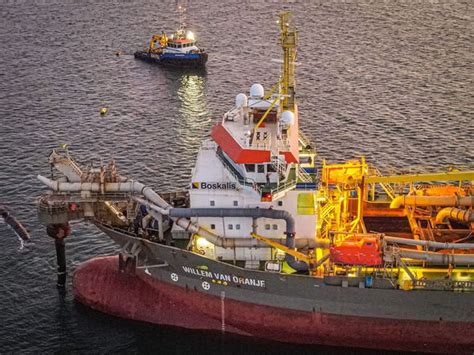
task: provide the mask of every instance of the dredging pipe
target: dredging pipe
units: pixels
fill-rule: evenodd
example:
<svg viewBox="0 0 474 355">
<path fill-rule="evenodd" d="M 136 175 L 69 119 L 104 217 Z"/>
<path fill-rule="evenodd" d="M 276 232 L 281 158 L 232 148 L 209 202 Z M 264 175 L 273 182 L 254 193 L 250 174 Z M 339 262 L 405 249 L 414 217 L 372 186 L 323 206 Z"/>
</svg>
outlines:
<svg viewBox="0 0 474 355">
<path fill-rule="evenodd" d="M 60 192 L 80 192 L 84 191 L 99 192 L 131 192 L 143 195 L 148 201 L 155 205 L 157 212 L 169 215 L 177 225 L 187 231 L 200 235 L 210 242 L 221 247 L 251 247 L 258 246 L 260 247 L 267 246 L 263 243 L 250 238 L 225 238 L 213 233 L 202 227 L 193 223 L 189 218 L 194 217 L 246 217 L 259 218 L 261 217 L 285 220 L 287 225 L 287 236 L 285 240 L 280 239 L 279 242 L 291 248 L 296 248 L 324 246 L 327 247 L 327 243 L 319 243 L 312 239 L 301 238 L 295 239 L 295 226 L 293 217 L 286 211 L 267 209 L 254 208 L 240 209 L 186 209 L 174 208 L 149 187 L 137 181 L 101 183 L 79 182 L 69 182 L 55 181 L 38 174 L 38 179 L 52 190 Z M 307 270 L 309 266 L 305 263 L 297 260 L 292 256 L 287 256 L 287 261 L 291 267 L 299 271 Z"/>
<path fill-rule="evenodd" d="M 285 243 L 287 247 L 293 249 L 296 247 L 295 238 L 295 221 L 291 214 L 286 211 L 269 209 L 253 208 L 241 208 L 237 209 L 229 208 L 173 208 L 169 210 L 169 217 L 176 217 L 178 221 L 180 218 L 203 217 L 240 217 L 261 218 L 278 219 L 286 221 L 286 239 Z M 298 260 L 292 255 L 286 254 L 285 259 L 289 266 L 298 271 L 308 271 L 309 265 L 302 261 Z M 233 244 L 233 246 L 237 246 L 235 243 L 239 241 L 230 241 L 235 238 L 217 238 L 213 241 L 213 244 L 224 247 L 230 246 L 229 244 Z"/>
<path fill-rule="evenodd" d="M 447 243 L 422 240 L 409 239 L 396 237 L 384 236 L 383 240 L 389 243 L 406 245 L 425 246 L 429 248 L 436 249 L 442 249 L 455 250 L 453 249 L 461 250 L 465 250 L 474 249 L 474 243 Z"/>
<path fill-rule="evenodd" d="M 399 196 L 392 200 L 389 208 L 401 208 L 408 205 L 427 206 L 437 206 L 460 207 L 470 207 L 474 206 L 474 196 L 458 197 L 460 196 L 432 196 L 402 195 L 404 196 Z"/>
<path fill-rule="evenodd" d="M 67 224 L 52 224 L 48 225 L 46 229 L 48 236 L 52 237 L 55 241 L 56 256 L 57 262 L 57 287 L 61 288 L 65 287 L 66 279 L 66 264 L 65 239 L 70 233 L 71 231 L 70 225 L 66 223 Z"/>
<path fill-rule="evenodd" d="M 465 210 L 452 207 L 447 207 L 440 210 L 437 215 L 435 221 L 436 224 L 440 224 L 444 223 L 448 219 L 452 219 L 457 221 L 466 222 L 474 222 L 474 210 Z"/>
<path fill-rule="evenodd" d="M 466 265 L 474 265 L 474 254 L 448 254 L 417 250 L 401 248 L 392 252 L 397 253 L 403 258 L 407 258 L 419 260 L 423 260 L 430 263 L 434 264 L 443 265 L 455 264 Z"/>
<path fill-rule="evenodd" d="M 18 236 L 21 240 L 26 241 L 30 240 L 30 236 L 26 228 L 13 216 L 9 213 L 6 207 L 0 205 L 0 215 L 4 220 L 13 230 Z"/>
</svg>

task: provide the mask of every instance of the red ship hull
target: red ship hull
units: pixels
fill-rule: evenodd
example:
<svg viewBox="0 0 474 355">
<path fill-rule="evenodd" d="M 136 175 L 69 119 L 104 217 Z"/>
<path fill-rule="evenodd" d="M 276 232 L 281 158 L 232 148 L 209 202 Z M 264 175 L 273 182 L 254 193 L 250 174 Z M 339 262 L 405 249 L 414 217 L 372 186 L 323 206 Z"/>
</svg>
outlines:
<svg viewBox="0 0 474 355">
<path fill-rule="evenodd" d="M 103 257 L 93 259 L 79 266 L 75 272 L 73 284 L 75 298 L 80 302 L 96 310 L 118 317 L 158 324 L 164 324 L 194 329 L 217 330 L 258 337 L 278 341 L 306 344 L 318 344 L 394 350 L 470 353 L 474 352 L 474 323 L 417 321 L 347 316 L 312 312 L 304 312 L 266 306 L 216 297 L 156 280 L 144 274 L 139 276 L 119 272 L 117 257 Z"/>
</svg>

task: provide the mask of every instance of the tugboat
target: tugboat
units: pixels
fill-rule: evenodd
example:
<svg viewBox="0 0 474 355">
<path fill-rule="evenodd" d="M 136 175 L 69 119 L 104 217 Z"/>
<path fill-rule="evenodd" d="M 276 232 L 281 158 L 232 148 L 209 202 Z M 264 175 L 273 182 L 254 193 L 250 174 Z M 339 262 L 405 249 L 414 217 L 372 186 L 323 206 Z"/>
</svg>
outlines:
<svg viewBox="0 0 474 355">
<path fill-rule="evenodd" d="M 153 35 L 151 39 L 147 50 L 135 52 L 134 56 L 139 59 L 159 64 L 165 66 L 183 68 L 195 68 L 204 67 L 208 59 L 208 55 L 204 49 L 198 47 L 195 38 L 194 33 L 186 30 L 183 20 L 183 16 L 184 8 L 179 5 L 178 9 L 180 13 L 180 28 L 168 37 L 164 32 L 158 35 Z"/>
<path fill-rule="evenodd" d="M 300 132 L 295 92 L 296 30 L 290 26 L 288 11 L 279 15 L 280 41 L 283 51 L 282 73 L 274 88 L 266 92 L 261 84 L 252 84 L 249 95 L 238 93 L 234 106 L 213 126 L 211 138 L 202 142 L 188 191 L 158 194 L 149 187 L 119 175 L 114 163 L 96 168 L 81 168 L 67 154 L 51 153 L 49 163 L 65 175 L 56 179 L 37 176 L 51 191 L 38 200 L 39 219 L 47 226 L 48 234 L 55 239 L 58 256 L 58 282 L 63 287 L 65 279 L 64 241 L 70 232 L 69 220 L 83 219 L 92 223 L 122 247 L 119 256 L 92 259 L 76 268 L 73 283 L 76 300 L 95 309 L 125 318 L 160 324 L 235 333 L 286 342 L 400 350 L 449 352 L 474 352 L 474 171 L 431 172 L 408 175 L 383 175 L 363 158 L 340 164 L 315 165 L 315 148 Z"/>
</svg>

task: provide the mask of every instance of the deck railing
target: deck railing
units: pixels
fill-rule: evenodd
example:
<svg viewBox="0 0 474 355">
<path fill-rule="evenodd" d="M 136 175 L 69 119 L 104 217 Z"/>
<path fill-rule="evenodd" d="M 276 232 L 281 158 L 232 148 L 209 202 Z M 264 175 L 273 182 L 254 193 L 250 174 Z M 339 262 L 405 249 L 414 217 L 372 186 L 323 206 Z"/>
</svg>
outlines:
<svg viewBox="0 0 474 355">
<path fill-rule="evenodd" d="M 235 178 L 239 185 L 244 186 L 250 187 L 261 196 L 262 192 L 256 182 L 248 178 L 244 177 L 238 169 L 225 157 L 224 153 L 220 147 L 216 151 L 216 155 L 230 174 Z"/>
</svg>

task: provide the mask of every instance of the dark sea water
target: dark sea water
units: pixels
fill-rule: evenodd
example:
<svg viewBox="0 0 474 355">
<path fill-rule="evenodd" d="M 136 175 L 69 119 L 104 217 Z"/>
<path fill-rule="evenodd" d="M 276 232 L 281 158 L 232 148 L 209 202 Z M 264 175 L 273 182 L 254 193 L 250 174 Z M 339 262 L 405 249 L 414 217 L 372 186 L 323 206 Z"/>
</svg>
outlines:
<svg viewBox="0 0 474 355">
<path fill-rule="evenodd" d="M 182 189 L 188 182 L 200 142 L 209 135 L 211 126 L 234 102 L 236 93 L 247 92 L 251 84 L 259 82 L 268 88 L 278 79 L 279 64 L 270 59 L 280 59 L 276 15 L 281 8 L 291 9 L 300 32 L 299 63 L 297 74 L 301 129 L 316 143 L 320 156 L 331 161 L 340 161 L 364 155 L 384 172 L 456 167 L 474 168 L 474 50 L 473 1 L 412 0 L 386 1 L 355 0 L 333 1 L 193 1 L 188 4 L 187 23 L 210 54 L 206 73 L 172 71 L 135 60 L 131 54 L 145 45 L 152 33 L 177 28 L 175 2 L 110 0 L 0 0 L 0 204 L 7 205 L 30 230 L 34 242 L 19 252 L 19 242 L 5 224 L 0 224 L 0 353 L 70 353 L 143 352 L 187 354 L 192 352 L 245 353 L 338 352 L 338 348 L 293 346 L 166 327 L 158 327 L 114 318 L 91 311 L 73 302 L 70 281 L 65 296 L 59 295 L 56 287 L 54 244 L 36 218 L 35 200 L 44 190 L 36 179 L 37 174 L 49 174 L 47 156 L 52 149 L 66 142 L 73 156 L 82 163 L 115 158 L 121 174 L 134 177 L 160 191 Z M 75 224 L 67 243 L 67 265 L 70 272 L 82 261 L 101 254 L 114 254 L 118 248 L 91 225 Z M 100 107 L 109 107 L 107 116 L 99 116 Z"/>
</svg>

